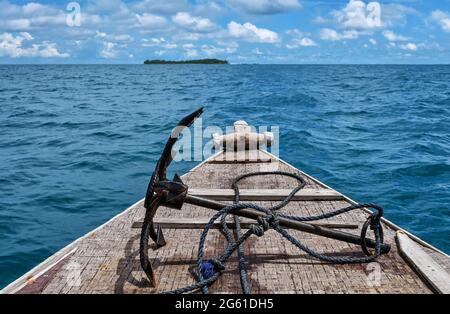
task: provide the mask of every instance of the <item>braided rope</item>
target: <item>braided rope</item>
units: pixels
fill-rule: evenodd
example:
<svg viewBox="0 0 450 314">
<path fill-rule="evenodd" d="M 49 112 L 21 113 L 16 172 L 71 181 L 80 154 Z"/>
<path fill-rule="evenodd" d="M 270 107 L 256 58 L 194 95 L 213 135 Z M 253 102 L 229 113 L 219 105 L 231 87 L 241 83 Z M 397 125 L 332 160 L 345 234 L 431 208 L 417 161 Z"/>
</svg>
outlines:
<svg viewBox="0 0 450 314">
<path fill-rule="evenodd" d="M 383 234 L 380 220 L 383 214 L 383 208 L 373 204 L 364 204 L 354 205 L 319 215 L 301 217 L 274 213 L 288 204 L 294 195 L 306 185 L 305 180 L 296 174 L 278 171 L 258 172 L 246 174 L 238 177 L 234 180 L 232 186 L 235 192 L 235 200 L 233 204 L 222 209 L 212 216 L 206 225 L 199 239 L 197 262 L 197 283 L 165 293 L 176 294 L 191 292 L 201 289 L 203 293 L 208 293 L 208 287 L 218 279 L 225 268 L 225 264 L 234 251 L 238 250 L 241 285 L 244 293 L 252 293 L 248 283 L 247 272 L 245 268 L 246 263 L 242 244 L 252 235 L 260 237 L 269 229 L 275 230 L 292 244 L 309 255 L 325 262 L 338 264 L 367 263 L 374 261 L 380 256 Z M 313 250 L 291 235 L 287 230 L 280 227 L 278 223 L 278 216 L 298 221 L 313 221 L 333 217 L 356 209 L 371 208 L 376 211 L 369 217 L 368 222 L 375 235 L 375 251 L 373 255 L 362 257 L 339 257 L 326 255 Z M 259 175 L 281 175 L 295 178 L 299 183 L 286 198 L 275 206 L 266 208 L 252 203 L 239 203 L 239 189 L 237 183 L 242 179 Z M 227 240 L 227 246 L 219 257 L 204 262 L 205 244 L 207 236 L 215 221 L 221 219 L 222 232 Z M 234 214 L 234 221 L 236 225 L 236 238 L 234 242 L 231 232 L 226 224 L 226 218 L 233 211 L 241 209 L 253 209 L 266 214 L 257 218 L 257 224 L 252 225 L 248 231 L 242 234 L 239 220 Z M 366 248 L 363 241 L 363 251 L 368 253 Z M 365 234 L 361 235 L 365 238 Z"/>
</svg>

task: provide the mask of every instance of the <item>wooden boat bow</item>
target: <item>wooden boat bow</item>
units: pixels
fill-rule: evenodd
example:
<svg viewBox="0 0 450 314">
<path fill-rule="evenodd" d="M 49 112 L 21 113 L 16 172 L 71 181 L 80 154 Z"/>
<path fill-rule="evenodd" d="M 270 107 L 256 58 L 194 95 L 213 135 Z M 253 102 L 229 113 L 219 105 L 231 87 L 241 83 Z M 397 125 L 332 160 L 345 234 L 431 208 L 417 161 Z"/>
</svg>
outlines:
<svg viewBox="0 0 450 314">
<path fill-rule="evenodd" d="M 383 214 L 383 209 L 379 206 L 370 204 L 350 206 L 333 212 L 330 217 L 359 208 L 368 207 L 375 209 L 376 213 L 371 215 L 364 225 L 360 236 L 322 226 L 312 225 L 306 221 L 328 218 L 327 214 L 316 217 L 310 217 L 276 216 L 276 222 L 268 223 L 269 219 L 275 220 L 272 210 L 282 208 L 290 201 L 293 196 L 305 186 L 305 182 L 301 177 L 294 174 L 282 172 L 261 172 L 243 175 L 232 183 L 236 193 L 236 205 L 232 205 L 196 196 L 190 195 L 188 191 L 188 186 L 184 184 L 177 174 L 172 181 L 166 179 L 167 168 L 172 160 L 172 149 L 183 129 L 190 126 L 203 112 L 202 107 L 180 121 L 172 133 L 167 143 L 151 177 L 148 187 L 144 205 L 147 210 L 142 227 L 140 245 L 140 257 L 141 265 L 152 286 L 156 286 L 156 281 L 151 262 L 148 256 L 148 244 L 149 236 L 155 243 L 157 248 L 163 247 L 166 243 L 161 226 L 156 231 L 153 219 L 159 207 L 162 206 L 179 210 L 186 203 L 222 212 L 224 216 L 229 214 L 252 219 L 258 224 L 266 224 L 264 229 L 272 228 L 278 231 L 290 241 L 313 256 L 327 261 L 339 263 L 370 262 L 380 255 L 390 251 L 390 245 L 383 243 L 383 234 L 380 220 Z M 236 183 L 243 178 L 256 175 L 283 175 L 292 177 L 298 180 L 299 184 L 279 205 L 269 209 L 250 204 L 239 205 L 239 190 Z M 349 243 L 361 245 L 363 252 L 368 256 L 372 256 L 367 247 L 375 249 L 374 256 L 369 258 L 332 258 L 310 251 L 285 231 L 276 229 L 280 227 L 293 229 Z M 238 139 L 245 143 L 241 146 L 247 151 L 252 147 L 260 147 L 259 142 L 268 136 L 260 136 L 250 133 L 250 129 L 245 122 L 240 121 L 235 125 L 236 133 L 228 136 L 232 141 L 228 140 L 226 135 L 222 141 L 224 146 L 229 150 L 230 146 L 235 147 L 239 146 Z M 376 240 L 365 238 L 369 225 L 375 232 Z M 199 258 L 199 278 L 204 266 Z M 234 243 L 233 250 L 240 246 Z M 223 255 L 231 255 L 231 251 Z M 205 283 L 201 288 L 206 289 Z"/>
</svg>

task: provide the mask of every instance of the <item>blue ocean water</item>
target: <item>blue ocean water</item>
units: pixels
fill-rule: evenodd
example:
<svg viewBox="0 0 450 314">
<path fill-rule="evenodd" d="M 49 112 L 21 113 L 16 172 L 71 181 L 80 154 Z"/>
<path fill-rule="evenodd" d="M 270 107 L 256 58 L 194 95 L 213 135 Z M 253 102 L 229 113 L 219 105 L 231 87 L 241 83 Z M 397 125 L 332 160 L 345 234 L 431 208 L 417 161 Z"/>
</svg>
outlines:
<svg viewBox="0 0 450 314">
<path fill-rule="evenodd" d="M 0 286 L 5 285 L 68 243 L 89 231 L 143 197 L 149 176 L 171 129 L 181 117 L 202 105 L 206 107 L 203 125 L 229 126 L 237 119 L 245 119 L 252 125 L 280 125 L 280 157 L 360 202 L 374 202 L 382 205 L 388 218 L 445 251 L 450 252 L 450 66 L 334 65 L 73 65 L 2 65 L 0 71 Z M 190 169 L 196 162 L 174 163 L 173 168 L 181 173 Z"/>
</svg>

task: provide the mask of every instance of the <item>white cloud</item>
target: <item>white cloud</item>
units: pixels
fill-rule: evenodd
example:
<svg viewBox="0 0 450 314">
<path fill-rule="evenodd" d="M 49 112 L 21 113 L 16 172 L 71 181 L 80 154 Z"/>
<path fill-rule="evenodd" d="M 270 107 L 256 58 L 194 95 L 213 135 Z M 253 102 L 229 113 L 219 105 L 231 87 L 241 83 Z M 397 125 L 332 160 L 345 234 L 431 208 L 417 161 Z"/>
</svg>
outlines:
<svg viewBox="0 0 450 314">
<path fill-rule="evenodd" d="M 213 31 L 217 29 L 217 25 L 213 23 L 210 19 L 197 16 L 193 16 L 186 12 L 180 12 L 172 17 L 173 22 L 179 26 L 195 32 L 209 32 Z"/>
<path fill-rule="evenodd" d="M 445 32 L 450 32 L 450 13 L 439 10 L 436 10 L 432 12 L 431 17 L 432 20 L 438 23 Z"/>
<path fill-rule="evenodd" d="M 231 0 L 230 4 L 235 7 L 243 10 L 248 13 L 253 14 L 274 14 L 286 12 L 300 9 L 302 7 L 298 0 L 236 0 Z"/>
<path fill-rule="evenodd" d="M 400 48 L 404 50 L 415 51 L 419 50 L 418 49 L 417 45 L 413 43 L 406 43 L 408 44 L 400 45 L 399 46 Z"/>
<path fill-rule="evenodd" d="M 108 35 L 104 32 L 101 32 L 97 30 L 96 33 L 96 37 L 101 38 L 103 38 L 107 36 Z"/>
<path fill-rule="evenodd" d="M 168 49 L 175 49 L 179 46 L 175 43 L 167 43 L 163 45 L 163 48 Z"/>
<path fill-rule="evenodd" d="M 185 56 L 188 58 L 194 58 L 198 56 L 198 51 L 194 49 L 188 49 L 187 51 L 186 49 Z"/>
<path fill-rule="evenodd" d="M 24 47 L 23 43 L 27 41 L 31 41 L 34 39 L 28 32 L 23 32 L 16 36 L 10 33 L 4 33 L 0 35 L 0 55 L 5 55 L 13 58 L 26 57 L 39 57 L 46 58 L 57 57 L 62 58 L 69 57 L 69 53 L 62 53 L 57 50 L 56 44 L 48 41 L 44 41 L 39 44 L 33 44 L 29 47 Z"/>
<path fill-rule="evenodd" d="M 137 14 L 135 15 L 138 21 L 140 27 L 141 26 L 146 28 L 159 29 L 163 28 L 166 26 L 167 22 L 165 18 L 161 16 L 145 13 L 141 15 Z"/>
<path fill-rule="evenodd" d="M 65 58 L 71 56 L 67 53 L 63 53 L 59 52 L 56 46 L 56 43 L 52 43 L 48 41 L 44 41 L 41 45 L 37 45 L 37 56 L 44 57 L 44 58 L 57 57 Z"/>
<path fill-rule="evenodd" d="M 11 20 L 6 19 L 2 19 L 0 22 L 0 27 L 4 29 L 13 31 L 22 30 L 29 30 L 31 27 L 31 22 L 29 19 L 25 18 L 16 18 L 14 19 L 9 19 Z"/>
<path fill-rule="evenodd" d="M 104 42 L 103 45 L 104 46 L 102 50 L 100 52 L 100 56 L 107 59 L 115 58 L 118 56 L 118 52 L 115 48 L 117 44 L 110 42 Z"/>
<path fill-rule="evenodd" d="M 103 39 L 104 41 L 117 42 L 129 42 L 134 41 L 134 38 L 131 36 L 127 34 L 115 35 L 111 35 L 97 30 L 96 33 L 95 37 Z"/>
<path fill-rule="evenodd" d="M 158 14 L 169 15 L 174 14 L 178 12 L 185 11 L 192 9 L 190 5 L 184 0 L 143 0 L 138 2 L 130 5 L 132 9 L 138 12 L 150 12 Z"/>
<path fill-rule="evenodd" d="M 20 32 L 20 34 L 25 40 L 29 40 L 29 41 L 34 39 L 32 36 L 32 35 L 27 32 Z"/>
<path fill-rule="evenodd" d="M 183 49 L 192 49 L 196 46 L 195 45 L 191 43 L 186 43 L 188 44 L 183 44 Z"/>
<path fill-rule="evenodd" d="M 375 39 L 371 38 L 370 37 L 369 42 L 373 45 L 377 45 L 377 41 Z"/>
<path fill-rule="evenodd" d="M 302 47 L 316 46 L 317 44 L 315 41 L 308 37 L 306 36 L 310 34 L 305 34 L 300 31 L 297 29 L 292 29 L 287 31 L 286 30 L 286 34 L 290 35 L 293 37 L 290 42 L 286 45 L 286 48 L 291 49 Z"/>
<path fill-rule="evenodd" d="M 163 48 L 166 49 L 174 49 L 178 48 L 178 44 L 173 42 L 167 42 L 165 38 L 163 37 L 159 37 L 161 38 L 142 39 L 142 44 L 140 44 L 144 47 L 154 47 L 158 46 Z"/>
<path fill-rule="evenodd" d="M 408 7 L 404 5 L 396 3 L 390 3 L 388 4 L 382 4 L 382 26 L 387 27 L 402 26 L 406 25 L 407 19 L 407 14 L 421 15 L 414 8 Z"/>
<path fill-rule="evenodd" d="M 209 56 L 212 56 L 218 54 L 229 53 L 227 54 L 235 53 L 237 49 L 236 47 L 216 47 L 212 45 L 202 45 L 201 50 Z"/>
<path fill-rule="evenodd" d="M 259 49 L 260 48 L 256 48 L 252 50 L 252 54 L 253 53 L 257 55 L 263 55 L 263 51 L 262 53 Z"/>
<path fill-rule="evenodd" d="M 45 9 L 45 5 L 44 7 L 43 5 L 38 3 L 30 2 L 22 7 L 24 13 L 29 14 L 34 13 L 41 10 Z"/>
<path fill-rule="evenodd" d="M 348 39 L 354 39 L 358 38 L 359 34 L 357 31 L 353 30 L 349 30 L 341 32 L 337 32 L 336 30 L 325 28 L 321 30 L 320 34 L 320 38 L 323 40 L 334 41 L 338 41 Z"/>
<path fill-rule="evenodd" d="M 122 42 L 129 42 L 134 40 L 135 39 L 131 36 L 127 34 L 123 34 L 119 35 L 113 35 L 112 38 L 113 41 Z"/>
<path fill-rule="evenodd" d="M 151 47 L 158 46 L 164 43 L 166 43 L 166 41 L 164 37 L 159 37 L 161 38 L 157 38 L 145 39 L 147 38 L 142 39 L 142 46 L 145 47 Z"/>
<path fill-rule="evenodd" d="M 340 10 L 333 10 L 331 13 L 332 15 L 342 27 L 346 28 L 357 29 L 361 29 L 366 30 L 378 28 L 382 26 L 381 19 L 381 6 L 379 2 L 369 2 L 367 5 L 364 1 L 356 0 L 350 0 L 346 7 Z"/>
<path fill-rule="evenodd" d="M 200 38 L 200 34 L 196 33 L 186 32 L 179 32 L 181 33 L 177 33 L 171 37 L 173 38 L 171 39 L 178 41 L 198 41 Z"/>
<path fill-rule="evenodd" d="M 316 46 L 317 44 L 311 39 L 307 37 L 303 37 L 305 38 L 294 39 L 294 40 L 285 46 L 289 49 L 293 49 L 301 47 Z"/>
<path fill-rule="evenodd" d="M 250 23 L 241 24 L 231 21 L 228 25 L 228 31 L 230 36 L 235 38 L 239 38 L 245 40 L 249 42 L 270 43 L 276 43 L 280 41 L 280 39 L 277 33 L 267 29 L 259 28 L 254 25 Z"/>
<path fill-rule="evenodd" d="M 40 3 L 31 2 L 22 6 L 9 3 L 8 1 L 0 1 L 0 29 L 11 31 L 29 30 L 47 26 L 65 25 L 66 21 L 66 17 L 65 12 L 59 9 L 46 5 L 38 4 Z"/>
<path fill-rule="evenodd" d="M 392 31 L 388 30 L 386 30 L 382 33 L 385 38 L 390 41 L 407 41 L 408 39 L 407 37 L 400 35 L 397 34 Z"/>
</svg>

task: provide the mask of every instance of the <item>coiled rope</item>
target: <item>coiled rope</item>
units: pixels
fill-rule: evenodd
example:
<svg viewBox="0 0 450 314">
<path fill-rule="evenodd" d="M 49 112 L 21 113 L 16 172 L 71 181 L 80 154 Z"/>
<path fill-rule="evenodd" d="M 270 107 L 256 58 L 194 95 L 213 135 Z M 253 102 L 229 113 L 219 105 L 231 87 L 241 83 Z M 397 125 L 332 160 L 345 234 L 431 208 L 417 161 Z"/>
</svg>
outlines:
<svg viewBox="0 0 450 314">
<path fill-rule="evenodd" d="M 269 229 L 275 230 L 296 247 L 313 257 L 326 262 L 338 264 L 361 263 L 368 263 L 377 259 L 381 253 L 381 244 L 383 240 L 383 233 L 380 221 L 383 214 L 383 208 L 373 204 L 363 204 L 353 205 L 320 215 L 310 216 L 294 216 L 279 214 L 275 212 L 286 206 L 292 199 L 294 195 L 306 185 L 304 179 L 297 174 L 279 171 L 259 172 L 246 174 L 235 178 L 232 184 L 235 194 L 235 199 L 233 204 L 222 209 L 212 216 L 202 232 L 199 242 L 197 261 L 196 283 L 185 287 L 166 292 L 170 294 L 178 294 L 192 292 L 201 289 L 204 294 L 208 293 L 208 287 L 214 283 L 225 269 L 225 264 L 233 252 L 237 250 L 239 259 L 239 272 L 243 293 L 251 293 L 246 268 L 246 262 L 244 254 L 243 244 L 252 234 L 261 237 Z M 360 208 L 371 208 L 375 210 L 363 226 L 361 234 L 362 242 L 362 250 L 369 256 L 359 257 L 346 256 L 342 257 L 326 255 L 313 250 L 291 235 L 287 230 L 280 227 L 278 223 L 278 216 L 298 221 L 314 221 L 332 217 Z M 264 207 L 251 203 L 240 203 L 240 198 L 238 182 L 248 177 L 266 175 L 279 175 L 286 176 L 296 179 L 299 183 L 284 200 L 272 207 Z M 220 218 L 221 224 L 221 231 L 227 241 L 226 247 L 220 255 L 214 258 L 204 261 L 205 247 L 206 238 L 215 221 Z M 226 223 L 226 219 L 233 211 L 241 209 L 254 209 L 265 214 L 257 219 L 257 224 L 252 225 L 243 235 L 238 217 L 234 215 L 236 241 Z M 365 237 L 369 225 L 375 236 L 375 252 L 371 256 L 365 244 Z"/>
</svg>

